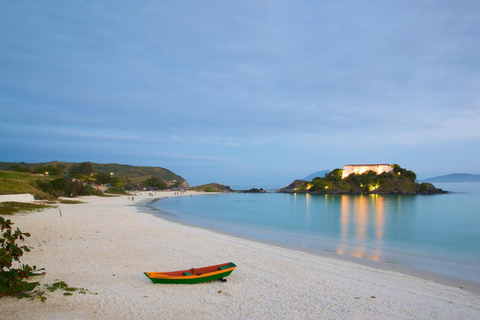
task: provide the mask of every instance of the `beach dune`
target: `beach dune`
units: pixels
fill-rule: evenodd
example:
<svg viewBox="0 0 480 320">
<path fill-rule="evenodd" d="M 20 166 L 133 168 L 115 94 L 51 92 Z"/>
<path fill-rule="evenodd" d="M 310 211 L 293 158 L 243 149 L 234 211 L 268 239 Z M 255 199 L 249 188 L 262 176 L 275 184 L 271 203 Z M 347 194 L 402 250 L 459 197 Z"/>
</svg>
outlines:
<svg viewBox="0 0 480 320">
<path fill-rule="evenodd" d="M 47 273 L 42 283 L 51 283 L 61 280 L 74 287 L 85 288 L 98 295 L 75 293 L 71 296 L 65 296 L 60 292 L 47 293 L 48 300 L 44 302 L 9 297 L 0 299 L 0 319 L 250 319 L 480 319 L 480 296 L 457 287 L 445 285 L 404 274 L 371 267 L 351 262 L 251 241 L 168 221 L 157 217 L 140 205 L 156 197 L 175 196 L 173 192 L 164 192 L 152 197 L 145 194 L 136 197 L 133 202 L 126 196 L 106 198 L 100 197 L 79 197 L 86 203 L 73 205 L 61 204 L 62 218 L 57 208 L 9 217 L 17 227 L 32 235 L 26 242 L 34 249 L 23 257 L 22 262 L 45 268 Z M 218 281 L 192 285 L 155 285 L 144 275 L 144 271 L 170 271 L 217 264 L 231 261 L 238 266 L 225 283 Z"/>
</svg>

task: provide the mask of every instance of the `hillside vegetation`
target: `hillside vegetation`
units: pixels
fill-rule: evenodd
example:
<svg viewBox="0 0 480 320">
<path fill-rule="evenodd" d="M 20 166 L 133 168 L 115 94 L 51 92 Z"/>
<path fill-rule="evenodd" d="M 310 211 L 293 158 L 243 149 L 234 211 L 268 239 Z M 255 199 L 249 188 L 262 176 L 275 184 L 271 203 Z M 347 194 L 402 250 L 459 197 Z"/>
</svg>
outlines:
<svg viewBox="0 0 480 320">
<path fill-rule="evenodd" d="M 232 192 L 232 191 L 229 186 L 222 185 L 217 183 L 209 183 L 211 184 L 199 185 L 201 186 L 196 186 L 190 189 L 191 190 L 202 192 Z"/>
<path fill-rule="evenodd" d="M 103 184 L 107 184 L 124 189 L 136 189 L 142 187 L 147 187 L 161 189 L 165 188 L 184 187 L 190 187 L 185 179 L 169 170 L 158 167 L 142 167 L 118 164 L 102 164 L 90 162 L 77 163 L 52 161 L 44 163 L 29 163 L 21 162 L 17 163 L 7 162 L 0 162 L 0 170 L 28 173 L 41 174 L 56 177 L 62 177 L 67 175 L 72 178 L 85 182 Z"/>
<path fill-rule="evenodd" d="M 357 194 L 364 193 L 387 194 L 427 194 L 442 193 L 445 191 L 435 188 L 431 183 L 416 183 L 416 174 L 397 165 L 392 165 L 394 171 L 386 173 L 378 174 L 372 170 L 362 174 L 352 174 L 342 180 L 343 169 L 336 169 L 327 174 L 324 178 L 315 178 L 310 181 L 296 180 L 288 186 L 278 192 L 296 192 L 311 193 L 334 194 Z"/>
<path fill-rule="evenodd" d="M 96 190 L 87 184 L 85 184 L 80 181 L 74 181 L 70 178 L 49 176 L 29 173 L 16 172 L 0 171 L 0 194 L 31 194 L 38 200 L 53 200 L 60 196 L 71 197 L 79 195 L 104 195 L 101 191 Z"/>
</svg>

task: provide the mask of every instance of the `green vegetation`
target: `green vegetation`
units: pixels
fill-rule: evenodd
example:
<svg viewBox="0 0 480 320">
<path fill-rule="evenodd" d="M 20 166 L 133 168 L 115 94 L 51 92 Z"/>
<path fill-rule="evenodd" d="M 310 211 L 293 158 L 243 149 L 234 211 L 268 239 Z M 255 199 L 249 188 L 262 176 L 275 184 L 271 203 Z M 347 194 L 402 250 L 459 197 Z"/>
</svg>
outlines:
<svg viewBox="0 0 480 320">
<path fill-rule="evenodd" d="M 48 182 L 44 181 L 36 181 L 39 188 L 43 191 L 57 198 L 60 196 L 67 197 L 74 197 L 80 195 L 96 195 L 101 196 L 103 193 L 80 181 L 68 178 L 59 178 Z"/>
<path fill-rule="evenodd" d="M 343 169 L 336 169 L 329 173 L 323 178 L 315 178 L 311 181 L 305 181 L 301 183 L 293 183 L 288 187 L 280 190 L 284 192 L 300 192 L 317 193 L 334 194 L 357 193 L 441 193 L 442 189 L 436 189 L 433 185 L 425 183 L 420 184 L 416 183 L 416 174 L 409 170 L 402 168 L 397 164 L 392 165 L 393 171 L 387 173 L 377 174 L 373 171 L 369 171 L 362 174 L 352 174 L 342 180 Z"/>
<path fill-rule="evenodd" d="M 86 202 L 75 200 L 60 200 L 58 201 L 62 204 L 82 204 Z"/>
<path fill-rule="evenodd" d="M 32 266 L 24 264 L 19 265 L 20 263 L 20 257 L 23 256 L 24 252 L 30 252 L 30 247 L 23 245 L 18 245 L 16 241 L 24 241 L 26 237 L 30 237 L 30 233 L 21 232 L 18 228 L 13 232 L 12 227 L 13 223 L 9 220 L 6 220 L 2 217 L 0 217 L 0 230 L 2 234 L 0 241 L 0 297 L 13 294 L 13 293 L 27 289 L 25 284 L 21 282 L 31 273 L 35 271 L 39 271 L 44 269 L 37 269 L 36 265 Z"/>
<path fill-rule="evenodd" d="M 1 202 L 0 205 L 0 215 L 12 215 L 16 213 L 22 212 L 33 211 L 38 211 L 42 210 L 46 208 L 51 208 L 55 206 L 49 206 L 42 204 L 31 203 L 15 202 Z"/>
<path fill-rule="evenodd" d="M 117 194 L 127 194 L 126 190 L 133 190 L 142 187 L 159 190 L 175 187 L 182 185 L 189 186 L 183 178 L 166 169 L 153 167 L 138 167 L 114 164 L 99 164 L 87 162 L 75 164 L 76 163 L 55 162 L 36 164 L 0 162 L 0 169 L 5 169 L 11 171 L 0 171 L 0 194 L 32 194 L 36 199 L 53 200 L 60 196 L 67 197 L 73 197 L 81 195 L 92 195 L 103 196 L 102 192 L 95 189 L 92 185 L 101 185 L 109 187 L 107 192 Z"/>
<path fill-rule="evenodd" d="M 116 194 L 122 194 L 127 195 L 128 193 L 121 187 L 110 187 L 109 189 L 105 190 L 105 193 Z"/>
<path fill-rule="evenodd" d="M 91 175 L 94 171 L 93 165 L 92 164 L 87 162 L 87 163 L 74 164 L 69 170 L 69 174 L 74 175 L 87 175 L 85 176 Z"/>
<path fill-rule="evenodd" d="M 195 191 L 206 192 L 221 192 L 221 191 L 212 187 L 195 187 L 194 189 Z"/>
<path fill-rule="evenodd" d="M 40 179 L 43 178 L 37 175 L 34 175 L 21 172 L 4 171 L 0 171 L 0 179 L 12 179 L 26 181 L 28 182 L 36 179 Z"/>
<path fill-rule="evenodd" d="M 142 186 L 145 187 L 152 189 L 159 190 L 161 190 L 169 188 L 169 187 L 164 181 L 159 178 L 155 177 L 152 177 L 142 182 Z"/>
<path fill-rule="evenodd" d="M 229 186 L 222 185 L 217 183 L 209 183 L 211 184 L 207 184 L 193 187 L 191 190 L 203 192 L 230 192 L 232 191 Z"/>
<path fill-rule="evenodd" d="M 88 289 L 71 287 L 64 281 L 59 281 L 52 284 L 53 285 L 44 284 L 43 287 L 45 289 L 37 289 L 33 291 L 26 292 L 22 292 L 17 294 L 17 298 L 21 299 L 22 298 L 27 298 L 31 300 L 39 299 L 41 302 L 45 302 L 48 299 L 45 295 L 45 290 L 49 292 L 54 292 L 58 290 L 64 291 L 63 296 L 72 296 L 74 292 L 78 292 L 80 294 L 87 294 L 98 295 L 98 293 L 94 293 L 89 291 Z"/>
<path fill-rule="evenodd" d="M 158 167 L 141 167 L 117 164 L 103 164 L 88 162 L 76 163 L 52 161 L 47 163 L 29 163 L 22 162 L 18 163 L 0 162 L 0 170 L 10 171 L 17 173 L 38 173 L 37 177 L 43 177 L 47 171 L 49 176 L 56 178 L 67 175 L 68 177 L 77 179 L 85 183 L 108 184 L 112 187 L 120 187 L 125 190 L 132 190 L 149 185 L 144 183 L 146 180 L 154 178 L 158 179 L 162 182 L 161 186 L 166 185 L 166 188 L 182 187 L 189 187 L 188 183 L 181 177 L 166 169 Z"/>
<path fill-rule="evenodd" d="M 33 179 L 29 181 L 25 180 L 15 179 L 0 178 L 0 194 L 32 194 L 37 200 L 46 199 L 53 199 L 53 197 L 40 189 Z"/>
<path fill-rule="evenodd" d="M 96 190 L 89 185 L 80 181 L 74 179 L 63 177 L 46 176 L 44 175 L 40 176 L 35 174 L 18 172 L 12 172 L 0 171 L 0 194 L 31 194 L 38 200 L 54 200 L 60 196 L 73 197 L 79 195 L 102 195 L 102 192 Z"/>
</svg>

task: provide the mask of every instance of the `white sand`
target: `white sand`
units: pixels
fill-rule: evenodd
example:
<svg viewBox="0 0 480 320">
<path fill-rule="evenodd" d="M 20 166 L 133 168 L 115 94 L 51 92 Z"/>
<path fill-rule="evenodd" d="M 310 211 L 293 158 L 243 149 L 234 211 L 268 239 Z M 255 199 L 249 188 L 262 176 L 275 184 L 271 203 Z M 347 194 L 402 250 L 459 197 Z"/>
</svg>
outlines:
<svg viewBox="0 0 480 320">
<path fill-rule="evenodd" d="M 480 296 L 452 287 L 398 273 L 369 267 L 349 262 L 258 243 L 166 221 L 149 214 L 140 212 L 126 197 L 109 198 L 81 197 L 85 204 L 59 206 L 63 215 L 62 219 L 57 209 L 10 217 L 17 227 L 32 234 L 28 242 L 34 249 L 23 258 L 22 262 L 44 267 L 48 273 L 42 282 L 52 284 L 56 278 L 65 281 L 71 286 L 86 288 L 99 295 L 81 295 L 65 296 L 59 291 L 47 294 L 48 299 L 45 303 L 8 297 L 0 300 L 0 319 L 349 319 L 480 319 Z M 153 284 L 144 276 L 143 271 L 169 271 L 216 264 L 231 261 L 239 266 L 228 278 L 228 282 L 224 283 L 218 281 L 193 285 L 171 285 Z M 135 202 L 153 200 L 144 193 L 142 197 L 135 197 Z M 173 193 L 156 194 L 174 196 Z"/>
</svg>

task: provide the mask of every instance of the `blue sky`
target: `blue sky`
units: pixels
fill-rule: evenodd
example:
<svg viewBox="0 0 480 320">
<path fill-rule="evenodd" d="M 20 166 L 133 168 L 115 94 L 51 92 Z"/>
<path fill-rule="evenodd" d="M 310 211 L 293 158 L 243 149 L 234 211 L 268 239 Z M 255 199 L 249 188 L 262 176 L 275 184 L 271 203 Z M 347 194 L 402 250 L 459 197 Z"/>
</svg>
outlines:
<svg viewBox="0 0 480 320">
<path fill-rule="evenodd" d="M 0 161 L 44 162 L 53 160 L 79 162 L 87 161 L 164 167 L 182 176 L 193 185 L 214 182 L 225 184 L 286 184 L 320 170 L 337 168 L 350 163 L 397 163 L 416 172 L 419 178 L 458 172 L 480 173 L 480 1 L 179 1 L 3 1 L 0 7 Z"/>
</svg>

